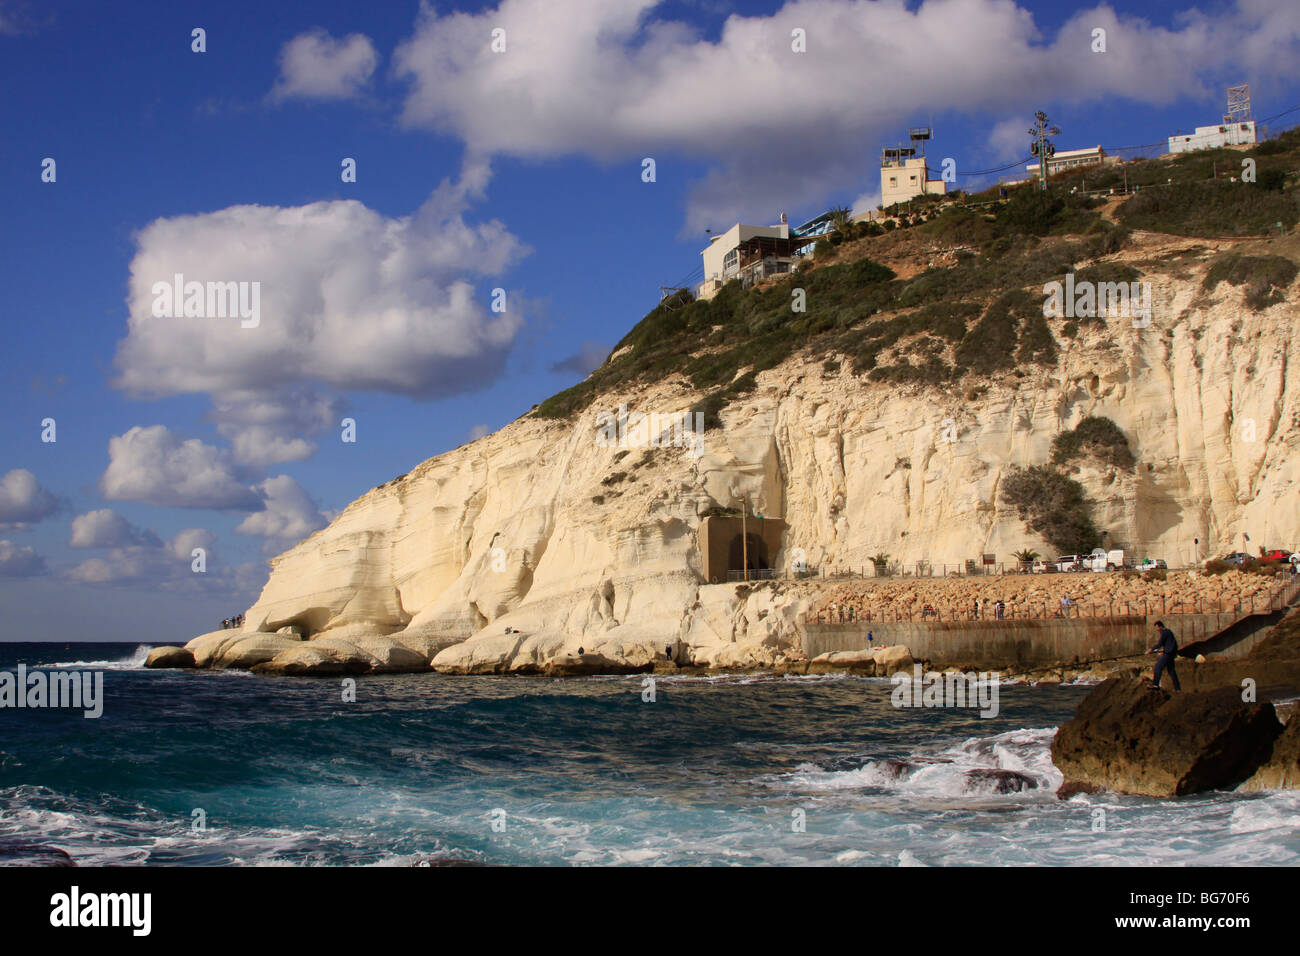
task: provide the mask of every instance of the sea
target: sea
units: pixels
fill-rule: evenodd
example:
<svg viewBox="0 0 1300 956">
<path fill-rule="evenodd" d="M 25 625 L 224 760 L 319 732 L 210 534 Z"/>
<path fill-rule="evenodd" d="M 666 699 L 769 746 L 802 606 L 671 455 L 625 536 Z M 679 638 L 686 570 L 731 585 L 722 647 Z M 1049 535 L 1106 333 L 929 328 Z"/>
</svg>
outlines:
<svg viewBox="0 0 1300 956">
<path fill-rule="evenodd" d="M 1049 865 L 1294 865 L 1300 861 L 1300 792 L 1214 793 L 1173 800 L 1105 795 L 1055 798 L 1061 778 L 1049 758 L 1052 735 L 1088 692 L 1087 685 L 1001 687 L 998 715 L 983 719 L 977 710 L 894 707 L 890 681 L 841 675 L 657 677 L 651 689 L 643 675 L 583 678 L 400 675 L 355 677 L 355 701 L 341 678 L 272 678 L 231 671 L 162 671 L 143 668 L 149 645 L 0 644 L 0 671 L 25 667 L 103 672 L 103 715 L 94 720 L 67 709 L 0 709 L 0 846 L 61 850 L 81 865 L 398 866 L 475 863 L 499 865 L 852 865 L 856 866 Z"/>
</svg>

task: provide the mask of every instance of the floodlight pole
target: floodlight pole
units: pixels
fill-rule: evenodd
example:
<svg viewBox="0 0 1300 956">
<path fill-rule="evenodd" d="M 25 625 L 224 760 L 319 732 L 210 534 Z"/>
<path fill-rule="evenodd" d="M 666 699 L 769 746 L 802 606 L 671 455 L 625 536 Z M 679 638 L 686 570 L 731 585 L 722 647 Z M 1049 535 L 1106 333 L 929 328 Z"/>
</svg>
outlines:
<svg viewBox="0 0 1300 956">
<path fill-rule="evenodd" d="M 1042 110 L 1035 113 L 1036 125 L 1028 130 L 1029 135 L 1034 138 L 1033 151 L 1039 158 L 1040 170 L 1040 192 L 1045 192 L 1047 188 L 1048 164 L 1049 151 L 1055 152 L 1048 141 L 1048 137 L 1060 134 L 1060 129 L 1054 126 L 1048 126 L 1048 117 Z"/>
</svg>

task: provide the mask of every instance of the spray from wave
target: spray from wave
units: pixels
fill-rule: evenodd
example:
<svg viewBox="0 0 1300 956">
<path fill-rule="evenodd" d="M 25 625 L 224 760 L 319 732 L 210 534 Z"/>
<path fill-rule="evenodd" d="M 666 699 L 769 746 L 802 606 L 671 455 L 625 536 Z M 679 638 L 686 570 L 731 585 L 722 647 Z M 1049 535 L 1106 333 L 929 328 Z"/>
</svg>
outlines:
<svg viewBox="0 0 1300 956">
<path fill-rule="evenodd" d="M 40 667 L 54 669 L 142 670 L 149 652 L 153 649 L 153 645 L 140 644 L 126 657 L 107 660 L 94 660 L 66 661 L 35 665 Z"/>
<path fill-rule="evenodd" d="M 867 760 L 859 766 L 848 769 L 828 769 L 805 763 L 783 778 L 784 786 L 813 794 L 874 789 L 893 792 L 900 796 L 951 798 L 1018 795 L 1034 792 L 1050 795 L 1063 781 L 1050 758 L 1050 744 L 1056 728 L 1019 729 L 989 737 L 973 738 L 935 751 Z"/>
</svg>

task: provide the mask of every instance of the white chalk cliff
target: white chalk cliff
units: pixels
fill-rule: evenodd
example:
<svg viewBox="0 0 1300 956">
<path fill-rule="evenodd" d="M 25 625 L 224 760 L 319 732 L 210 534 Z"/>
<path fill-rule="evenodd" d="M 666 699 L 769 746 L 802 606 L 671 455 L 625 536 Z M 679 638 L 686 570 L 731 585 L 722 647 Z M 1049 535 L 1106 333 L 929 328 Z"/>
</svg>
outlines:
<svg viewBox="0 0 1300 956">
<path fill-rule="evenodd" d="M 264 661 L 291 673 L 342 661 L 379 670 L 429 666 L 448 672 L 538 671 L 554 661 L 573 661 L 580 646 L 601 662 L 631 667 L 647 663 L 676 641 L 684 658 L 717 665 L 762 664 L 800 653 L 798 618 L 808 598 L 703 582 L 697 536 L 702 512 L 749 497 L 755 509 L 788 525 L 779 567 L 800 547 L 811 565 L 861 567 L 882 550 L 903 562 L 959 563 L 989 551 L 1005 562 L 1017 548 L 1052 552 L 998 496 L 1009 467 L 1046 463 L 1054 436 L 1089 415 L 1108 416 L 1126 435 L 1139 464 L 1132 472 L 1083 463 L 1078 473 L 1109 542 L 1180 565 L 1205 557 L 1240 548 L 1243 533 L 1270 547 L 1300 547 L 1300 339 L 1294 283 L 1285 303 L 1252 313 L 1234 286 L 1203 293 L 1204 260 L 1160 271 L 1158 256 L 1168 250 L 1217 244 L 1142 235 L 1128 255 L 1152 283 L 1158 311 L 1147 329 L 1121 317 L 1081 326 L 1077 339 L 1060 338 L 1056 367 L 1033 366 L 1000 376 L 979 392 L 875 384 L 847 370 L 824 371 L 822 355 L 797 358 L 757 375 L 758 387 L 726 408 L 698 458 L 681 448 L 611 448 L 597 442 L 596 416 L 625 402 L 633 411 L 667 413 L 687 408 L 702 396 L 676 375 L 639 390 L 606 394 L 569 422 L 524 416 L 493 434 L 421 463 L 408 474 L 365 493 L 325 528 L 273 560 L 269 579 L 240 632 L 222 631 L 190 642 L 200 665 L 243 666 Z"/>
</svg>

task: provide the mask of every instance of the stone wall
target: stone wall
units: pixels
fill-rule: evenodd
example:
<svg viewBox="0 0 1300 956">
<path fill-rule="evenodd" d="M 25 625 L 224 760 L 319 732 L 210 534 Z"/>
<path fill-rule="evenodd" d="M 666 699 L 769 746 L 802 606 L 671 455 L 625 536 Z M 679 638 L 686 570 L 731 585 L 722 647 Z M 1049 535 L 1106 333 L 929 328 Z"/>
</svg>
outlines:
<svg viewBox="0 0 1300 956">
<path fill-rule="evenodd" d="M 942 666 L 957 665 L 989 668 L 1097 661 L 1143 653 L 1156 643 L 1155 616 L 1132 615 L 1097 618 L 952 622 L 892 622 L 845 625 L 805 624 L 805 652 L 810 659 L 828 651 L 862 650 L 868 648 L 868 632 L 874 637 L 874 646 L 905 644 L 914 658 Z M 1170 615 L 1166 620 L 1182 648 L 1213 635 L 1237 622 L 1239 614 Z"/>
</svg>

